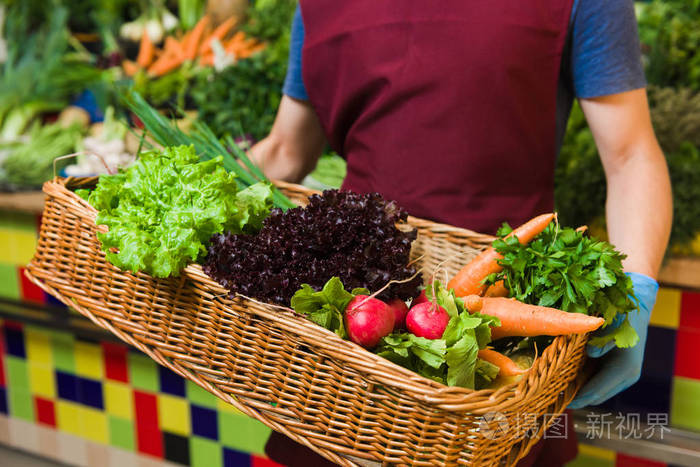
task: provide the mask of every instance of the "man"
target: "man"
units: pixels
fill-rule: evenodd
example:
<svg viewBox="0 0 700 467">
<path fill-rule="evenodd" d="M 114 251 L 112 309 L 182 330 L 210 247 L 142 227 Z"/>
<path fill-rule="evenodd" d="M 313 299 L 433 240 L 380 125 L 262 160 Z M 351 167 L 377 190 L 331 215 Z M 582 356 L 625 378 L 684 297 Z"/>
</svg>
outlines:
<svg viewBox="0 0 700 467">
<path fill-rule="evenodd" d="M 667 243 L 671 221 L 671 193 L 667 167 L 650 122 L 632 0 L 443 0 L 439 2 L 375 0 L 301 0 L 293 24 L 289 68 L 283 96 L 271 134 L 250 150 L 268 177 L 298 182 L 311 171 L 327 142 L 348 161 L 348 174 L 343 187 L 358 192 L 377 191 L 408 209 L 409 214 L 492 234 L 504 220 L 516 225 L 553 208 L 553 172 L 573 99 L 578 98 L 594 136 L 607 178 L 607 222 L 610 241 L 628 256 L 623 265 L 633 280 L 640 307 L 632 319 L 641 341 L 633 349 L 589 349 L 590 356 L 602 359 L 601 370 L 587 383 L 571 406 L 577 408 L 601 403 L 636 382 L 640 375 L 649 318 L 658 286 L 655 280 Z M 536 460 L 541 465 L 563 464 L 576 454 L 574 448 L 537 449 L 522 465 L 531 465 L 538 451 L 550 456 Z"/>
</svg>

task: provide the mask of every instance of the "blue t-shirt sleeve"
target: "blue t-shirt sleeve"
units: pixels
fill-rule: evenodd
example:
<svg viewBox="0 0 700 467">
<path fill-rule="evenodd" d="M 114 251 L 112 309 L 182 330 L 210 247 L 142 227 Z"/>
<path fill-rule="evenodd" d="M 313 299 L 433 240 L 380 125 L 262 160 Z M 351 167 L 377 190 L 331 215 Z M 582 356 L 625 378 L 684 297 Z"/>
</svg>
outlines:
<svg viewBox="0 0 700 467">
<path fill-rule="evenodd" d="M 590 98 L 619 93 L 645 87 L 646 83 L 641 57 L 641 53 L 633 0 L 575 0 L 571 29 L 572 38 L 571 61 L 571 70 L 576 98 Z"/>
<path fill-rule="evenodd" d="M 287 72 L 282 90 L 284 94 L 297 99 L 304 100 L 308 100 L 308 95 L 305 88 L 302 77 L 302 51 L 304 39 L 304 27 L 299 4 L 297 6 L 292 23 L 290 42 L 290 47 Z"/>
</svg>

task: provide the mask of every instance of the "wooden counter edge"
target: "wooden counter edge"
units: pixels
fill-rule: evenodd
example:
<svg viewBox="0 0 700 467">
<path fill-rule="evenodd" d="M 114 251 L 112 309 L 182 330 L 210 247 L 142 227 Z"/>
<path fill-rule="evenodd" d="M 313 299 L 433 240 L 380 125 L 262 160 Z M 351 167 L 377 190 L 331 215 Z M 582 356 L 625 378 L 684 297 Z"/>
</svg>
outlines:
<svg viewBox="0 0 700 467">
<path fill-rule="evenodd" d="M 11 211 L 34 214 L 38 214 L 42 213 L 44 205 L 45 195 L 42 191 L 31 191 L 33 192 L 0 193 L 0 210 L 7 211 Z"/>
</svg>

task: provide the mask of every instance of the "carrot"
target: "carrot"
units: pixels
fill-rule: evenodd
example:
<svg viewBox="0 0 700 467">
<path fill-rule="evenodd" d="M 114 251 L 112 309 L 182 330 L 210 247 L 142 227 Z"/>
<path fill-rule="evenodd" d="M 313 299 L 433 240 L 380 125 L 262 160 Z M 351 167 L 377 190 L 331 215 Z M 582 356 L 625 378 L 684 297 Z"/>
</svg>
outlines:
<svg viewBox="0 0 700 467">
<path fill-rule="evenodd" d="M 249 57 L 255 53 L 261 51 L 265 49 L 266 45 L 265 43 L 259 43 L 248 47 L 247 47 L 242 50 L 241 50 L 239 54 L 240 58 L 245 58 Z"/>
<path fill-rule="evenodd" d="M 154 55 L 155 49 L 154 45 L 148 33 L 145 30 L 142 35 L 140 45 L 139 52 L 137 56 L 136 62 L 140 67 L 145 68 L 149 66 L 154 59 Z"/>
<path fill-rule="evenodd" d="M 484 294 L 485 297 L 507 297 L 509 294 L 509 290 L 505 287 L 503 279 L 493 284 L 487 288 Z"/>
<path fill-rule="evenodd" d="M 501 266 L 496 262 L 503 257 L 493 249 L 495 248 L 491 247 L 481 253 L 462 268 L 448 283 L 448 289 L 454 289 L 457 296 L 461 297 L 472 294 L 482 294 L 486 287 L 481 283 L 489 274 L 501 271 Z M 546 227 L 551 222 L 554 217 L 553 213 L 539 215 L 512 231 L 507 237 L 515 235 L 523 245 L 528 243 Z"/>
<path fill-rule="evenodd" d="M 239 51 L 245 43 L 245 34 L 241 31 L 237 31 L 229 41 L 224 44 L 224 48 L 227 53 L 237 55 Z"/>
<path fill-rule="evenodd" d="M 498 367 L 500 376 L 513 376 L 520 375 L 527 372 L 527 370 L 521 368 L 512 360 L 508 357 L 492 349 L 483 349 L 478 351 L 478 357 Z"/>
<path fill-rule="evenodd" d="M 475 295 L 468 295 L 470 296 L 463 297 L 463 299 L 465 306 L 470 313 L 478 312 L 482 309 L 483 303 L 482 297 Z"/>
<path fill-rule="evenodd" d="M 198 54 L 201 55 L 205 54 L 209 50 L 211 50 L 211 42 L 215 39 L 222 41 L 225 36 L 231 31 L 236 24 L 238 20 L 235 16 L 230 16 L 227 20 L 223 21 L 220 25 L 216 27 L 210 36 L 205 39 L 199 49 Z"/>
<path fill-rule="evenodd" d="M 181 43 L 176 40 L 173 36 L 166 37 L 163 52 L 164 55 L 168 56 L 172 56 L 179 57 L 184 60 L 184 54 Z"/>
<path fill-rule="evenodd" d="M 122 67 L 126 76 L 132 77 L 133 76 L 137 73 L 140 68 L 138 64 L 130 60 L 124 60 L 122 63 Z"/>
<path fill-rule="evenodd" d="M 501 322 L 501 327 L 492 327 L 492 339 L 513 336 L 519 336 L 523 337 L 545 335 L 553 336 L 573 334 L 583 334 L 597 329 L 605 322 L 603 318 L 590 316 L 579 313 L 571 313 L 552 308 L 526 304 L 511 298 L 495 297 L 477 297 L 468 297 L 469 300 L 481 299 L 482 303 L 480 313 L 497 317 Z"/>
<path fill-rule="evenodd" d="M 183 51 L 185 60 L 192 60 L 196 57 L 200 42 L 205 30 L 209 23 L 209 17 L 206 15 L 201 18 L 190 32 L 188 38 L 187 47 Z"/>
<path fill-rule="evenodd" d="M 160 58 L 153 63 L 148 69 L 148 74 L 154 76 L 161 76 L 168 73 L 173 70 L 180 66 L 182 63 L 181 57 L 170 54 L 163 53 Z"/>
</svg>

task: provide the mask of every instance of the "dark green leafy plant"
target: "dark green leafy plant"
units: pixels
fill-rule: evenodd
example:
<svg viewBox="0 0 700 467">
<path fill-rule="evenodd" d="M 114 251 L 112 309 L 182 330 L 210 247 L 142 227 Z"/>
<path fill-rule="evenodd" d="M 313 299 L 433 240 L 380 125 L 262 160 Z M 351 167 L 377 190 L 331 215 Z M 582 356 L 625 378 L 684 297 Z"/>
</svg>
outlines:
<svg viewBox="0 0 700 467">
<path fill-rule="evenodd" d="M 630 347 L 636 344 L 638 337 L 627 317 L 628 313 L 638 307 L 632 299 L 633 289 L 631 279 L 624 274 L 621 261 L 626 257 L 608 243 L 591 238 L 571 228 L 560 228 L 558 223 L 552 223 L 529 244 L 523 245 L 514 237 L 496 239 L 492 245 L 503 257 L 499 262 L 503 270 L 488 277 L 487 282 L 491 284 L 499 280 L 504 280 L 511 296 L 525 303 L 556 308 L 569 312 L 599 316 L 605 318 L 604 329 L 614 323 L 619 325 L 616 329 L 601 337 L 596 337 L 590 340 L 591 345 L 602 346 L 613 339 L 618 347 Z M 505 224 L 498 232 L 499 237 L 503 237 L 513 230 Z"/>
</svg>

